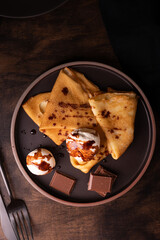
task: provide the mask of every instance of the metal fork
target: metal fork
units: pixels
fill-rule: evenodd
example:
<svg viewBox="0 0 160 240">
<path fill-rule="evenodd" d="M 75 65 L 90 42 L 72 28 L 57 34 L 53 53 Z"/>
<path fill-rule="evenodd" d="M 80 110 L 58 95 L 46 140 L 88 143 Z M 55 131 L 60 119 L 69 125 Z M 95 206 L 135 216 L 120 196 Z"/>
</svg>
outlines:
<svg viewBox="0 0 160 240">
<path fill-rule="evenodd" d="M 9 196 L 10 198 L 10 203 L 7 207 L 7 209 L 10 219 L 12 226 L 17 236 L 17 239 L 19 240 L 23 239 L 23 240 L 27 239 L 28 240 L 33 240 L 33 235 L 30 221 L 29 214 L 27 207 L 24 201 L 22 200 L 13 198 L 12 192 L 11 192 L 10 188 L 6 175 L 6 174 L 2 163 L 0 159 L 0 171 L 4 182 Z"/>
</svg>

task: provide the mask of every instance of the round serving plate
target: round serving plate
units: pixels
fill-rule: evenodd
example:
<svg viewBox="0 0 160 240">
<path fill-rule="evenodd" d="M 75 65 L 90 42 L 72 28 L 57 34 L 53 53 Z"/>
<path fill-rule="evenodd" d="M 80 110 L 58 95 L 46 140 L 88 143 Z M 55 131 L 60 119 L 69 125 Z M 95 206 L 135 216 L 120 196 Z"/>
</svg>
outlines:
<svg viewBox="0 0 160 240">
<path fill-rule="evenodd" d="M 15 108 L 11 124 L 11 144 L 14 156 L 19 168 L 25 177 L 32 186 L 47 197 L 58 202 L 68 205 L 81 207 L 90 206 L 95 206 L 109 202 L 123 195 L 127 192 L 140 180 L 147 168 L 151 160 L 154 151 L 156 138 L 156 129 L 154 117 L 151 107 L 145 95 L 138 85 L 130 78 L 119 70 L 107 65 L 95 62 L 80 61 L 82 62 L 71 62 L 53 68 L 38 77 L 25 91 L 20 98 Z M 25 102 L 31 97 L 43 92 L 47 92 L 51 91 L 60 70 L 65 67 L 70 67 L 82 73 L 102 90 L 107 92 L 107 87 L 111 87 L 117 90 L 130 91 L 134 91 L 139 97 L 135 123 L 135 134 L 133 142 L 122 156 L 118 160 L 114 160 L 110 155 L 103 160 L 91 169 L 91 171 L 95 170 L 99 164 L 100 164 L 108 170 L 116 174 L 117 178 L 113 186 L 111 193 L 107 194 L 105 198 L 99 196 L 96 192 L 88 191 L 87 189 L 87 185 L 89 178 L 89 173 L 85 174 L 71 165 L 68 152 L 67 153 L 65 142 L 58 146 L 51 140 L 43 134 L 39 132 L 38 127 L 28 116 L 23 110 L 22 105 Z M 44 176 L 36 176 L 29 172 L 26 166 L 26 157 L 29 152 L 40 147 L 46 148 L 52 152 L 56 160 L 56 167 L 52 172 Z M 73 176 L 77 180 L 74 189 L 69 197 L 64 194 L 51 188 L 49 184 L 56 169 L 64 173 Z M 31 132 L 32 128 L 36 130 L 36 134 L 32 136 Z"/>
<path fill-rule="evenodd" d="M 38 0 L 15 0 L 2 0 L 0 4 L 0 16 L 8 17 L 13 18 L 23 18 L 34 17 L 48 12 L 55 9 L 60 6 L 68 0 L 44 0 L 46 1 Z"/>
</svg>

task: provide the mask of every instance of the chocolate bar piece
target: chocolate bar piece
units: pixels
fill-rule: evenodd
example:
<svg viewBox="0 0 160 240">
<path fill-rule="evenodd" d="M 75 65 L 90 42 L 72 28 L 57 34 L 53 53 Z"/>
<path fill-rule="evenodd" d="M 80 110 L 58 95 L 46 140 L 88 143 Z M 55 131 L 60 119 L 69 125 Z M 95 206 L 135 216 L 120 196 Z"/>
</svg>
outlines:
<svg viewBox="0 0 160 240">
<path fill-rule="evenodd" d="M 100 175 L 96 175 L 92 173 L 91 172 L 90 177 L 88 184 L 88 190 L 97 192 L 99 194 L 103 197 L 105 197 L 108 192 L 110 193 L 111 191 L 111 186 L 112 178 L 110 177 Z"/>
<path fill-rule="evenodd" d="M 115 173 L 110 172 L 104 168 L 100 165 L 98 167 L 94 172 L 95 175 L 100 175 L 105 176 L 112 177 L 112 186 L 115 181 L 117 177 L 117 175 L 113 174 Z"/>
<path fill-rule="evenodd" d="M 76 179 L 61 172 L 57 171 L 56 170 L 49 185 L 53 188 L 65 194 L 70 195 L 73 189 L 76 182 Z"/>
<path fill-rule="evenodd" d="M 88 184 L 88 190 L 97 192 L 99 194 L 104 197 L 106 196 L 106 194 L 111 192 L 112 188 L 112 186 L 117 177 L 116 175 L 110 172 L 104 168 L 100 165 L 99 165 L 95 172 L 90 174 L 90 178 Z"/>
</svg>

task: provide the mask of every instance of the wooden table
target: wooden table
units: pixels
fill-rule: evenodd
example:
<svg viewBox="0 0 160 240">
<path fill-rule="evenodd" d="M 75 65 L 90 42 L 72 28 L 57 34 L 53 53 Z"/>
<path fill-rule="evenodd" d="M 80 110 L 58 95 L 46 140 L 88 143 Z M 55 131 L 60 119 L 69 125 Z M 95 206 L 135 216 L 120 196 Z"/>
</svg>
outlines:
<svg viewBox="0 0 160 240">
<path fill-rule="evenodd" d="M 122 197 L 110 203 L 96 207 L 80 208 L 66 206 L 52 201 L 48 199 L 35 190 L 25 179 L 18 168 L 13 157 L 10 142 L 10 124 L 14 108 L 19 98 L 28 85 L 38 76 L 45 71 L 59 64 L 79 60 L 90 60 L 105 63 L 120 69 L 119 63 L 113 51 L 99 11 L 98 0 L 78 0 L 80 1 L 71 0 L 53 12 L 34 18 L 22 19 L 14 19 L 0 18 L 0 125 L 0 149 L 2 157 L 5 161 L 5 164 L 11 186 L 15 194 L 16 198 L 24 199 L 30 212 L 34 236 L 35 240 L 125 240 L 149 240 L 160 239 L 160 183 L 159 179 L 160 165 L 158 161 L 160 156 L 159 152 L 157 147 L 153 158 L 150 165 L 142 179 L 137 183 L 135 187 Z M 8 201 L 6 190 L 3 183 L 0 177 L 0 188 Z M 6 239 L 0 226 L 0 240 Z"/>
</svg>

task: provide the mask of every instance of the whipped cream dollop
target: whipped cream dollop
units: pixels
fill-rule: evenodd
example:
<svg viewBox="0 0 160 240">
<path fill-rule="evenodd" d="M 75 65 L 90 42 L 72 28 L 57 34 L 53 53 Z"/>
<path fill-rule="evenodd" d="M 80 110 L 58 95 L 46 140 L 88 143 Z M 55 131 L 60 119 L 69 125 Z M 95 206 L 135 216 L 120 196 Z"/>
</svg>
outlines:
<svg viewBox="0 0 160 240">
<path fill-rule="evenodd" d="M 29 171 L 36 175 L 45 175 L 52 171 L 56 164 L 55 159 L 52 153 L 46 149 L 42 148 L 38 148 L 29 153 L 26 158 L 26 164 Z"/>
<path fill-rule="evenodd" d="M 91 160 L 93 157 L 98 151 L 100 147 L 100 139 L 99 135 L 94 129 L 84 128 L 79 128 L 81 129 L 76 129 L 70 133 L 67 139 L 66 138 L 66 143 L 67 149 L 70 155 L 76 159 L 79 163 L 82 163 Z"/>
</svg>

